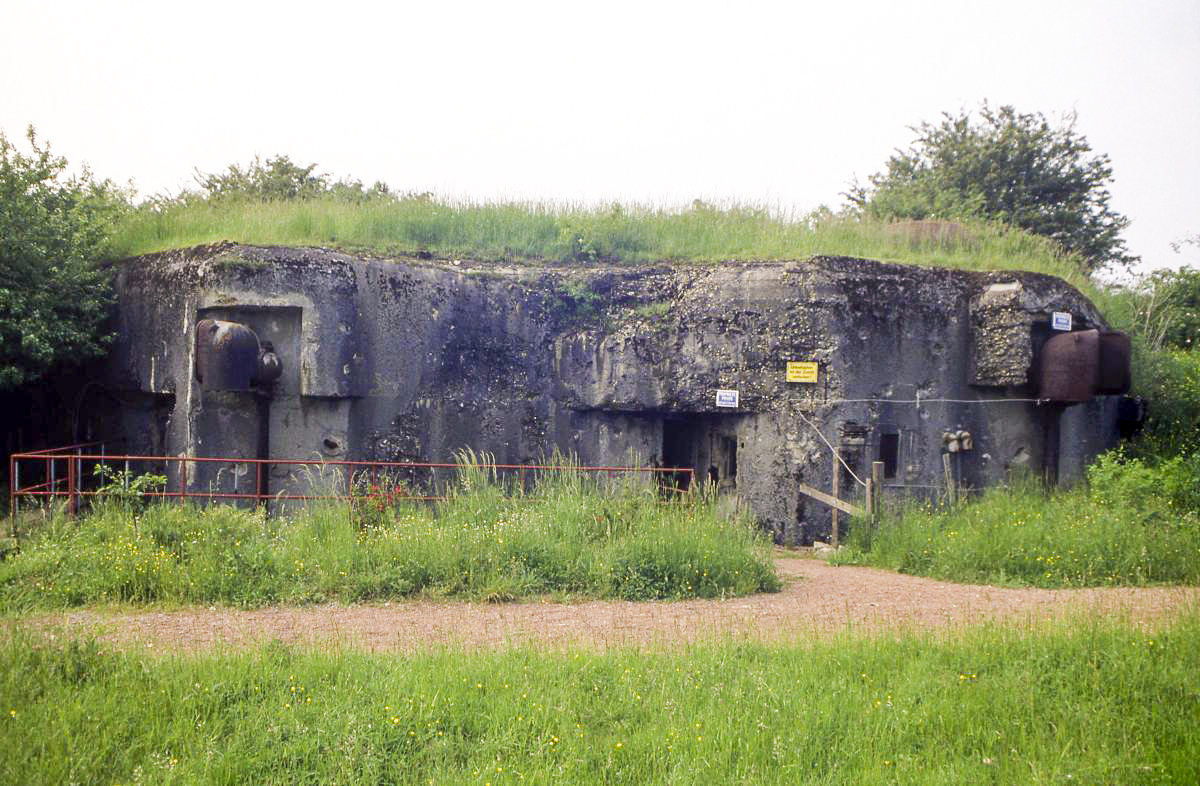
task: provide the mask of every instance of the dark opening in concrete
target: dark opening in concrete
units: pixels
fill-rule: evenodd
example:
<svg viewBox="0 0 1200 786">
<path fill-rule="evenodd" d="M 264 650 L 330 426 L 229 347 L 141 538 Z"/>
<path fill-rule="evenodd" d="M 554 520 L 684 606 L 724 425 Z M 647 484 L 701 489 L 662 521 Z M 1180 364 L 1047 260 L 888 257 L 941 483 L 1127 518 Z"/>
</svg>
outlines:
<svg viewBox="0 0 1200 786">
<path fill-rule="evenodd" d="M 879 443 L 878 461 L 883 462 L 884 466 L 883 474 L 885 478 L 896 478 L 899 460 L 900 434 L 896 431 L 889 432 L 881 433 Z"/>
<path fill-rule="evenodd" d="M 695 468 L 697 431 L 697 424 L 689 420 L 665 420 L 663 426 L 663 466 L 684 468 L 689 467 Z M 675 478 L 676 485 L 685 490 L 688 488 L 690 477 L 682 473 Z"/>
<path fill-rule="evenodd" d="M 710 482 L 724 493 L 736 489 L 738 472 L 737 455 L 738 447 L 735 417 L 695 414 L 663 420 L 663 466 L 687 468 L 692 468 L 697 482 Z M 688 478 L 680 477 L 680 485 L 686 488 Z"/>
</svg>

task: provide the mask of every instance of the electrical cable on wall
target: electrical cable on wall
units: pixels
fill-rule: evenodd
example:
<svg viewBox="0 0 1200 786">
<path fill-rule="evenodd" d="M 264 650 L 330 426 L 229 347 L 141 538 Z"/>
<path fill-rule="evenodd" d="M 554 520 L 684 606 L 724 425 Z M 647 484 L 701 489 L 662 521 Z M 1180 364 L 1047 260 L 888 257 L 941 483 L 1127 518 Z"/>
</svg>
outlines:
<svg viewBox="0 0 1200 786">
<path fill-rule="evenodd" d="M 1024 403 L 1034 403 L 1041 405 L 1048 403 L 1048 399 L 1026 398 L 971 399 L 918 398 L 912 399 L 889 399 L 877 398 L 855 399 L 832 399 L 820 401 L 812 400 L 808 403 L 829 405 L 844 404 L 881 403 L 919 405 L 933 403 L 973 404 Z M 803 412 L 797 410 L 796 414 L 814 431 L 829 448 L 842 466 L 856 482 L 865 487 L 867 483 L 855 473 L 832 444 L 815 424 L 805 416 Z"/>
<path fill-rule="evenodd" d="M 800 402 L 818 405 L 831 405 L 861 403 L 913 404 L 918 406 L 929 403 L 976 404 L 1024 403 L 1033 403 L 1041 405 L 1049 403 L 1049 399 L 1029 398 L 964 399 L 933 398 L 900 399 L 882 398 L 864 398 L 860 399 L 801 399 Z"/>
<path fill-rule="evenodd" d="M 856 482 L 863 486 L 867 486 L 866 482 L 859 477 L 842 458 L 840 454 L 829 441 L 815 424 L 814 424 L 801 412 L 797 412 L 806 424 L 810 426 L 831 450 L 840 463 Z"/>
</svg>

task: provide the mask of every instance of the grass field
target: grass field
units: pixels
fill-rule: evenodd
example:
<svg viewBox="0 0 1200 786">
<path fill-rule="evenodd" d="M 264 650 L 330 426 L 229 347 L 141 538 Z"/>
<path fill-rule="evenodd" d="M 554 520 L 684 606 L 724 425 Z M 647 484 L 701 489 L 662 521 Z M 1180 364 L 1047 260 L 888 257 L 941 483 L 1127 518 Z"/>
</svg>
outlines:
<svg viewBox="0 0 1200 786">
<path fill-rule="evenodd" d="M 1189 507 L 1198 495 L 1194 475 L 1181 462 L 1179 472 L 1151 471 L 1129 463 L 1117 468 L 1109 457 L 1092 466 L 1093 487 L 1049 492 L 1033 482 L 989 490 L 961 507 L 937 510 L 927 505 L 911 505 L 884 517 L 874 528 L 863 521 L 853 522 L 846 549 L 833 557 L 834 563 L 871 565 L 914 574 L 962 582 L 1060 587 L 1166 584 L 1200 584 L 1200 513 Z M 1167 482 L 1179 475 L 1178 489 Z"/>
<path fill-rule="evenodd" d="M 0 608 L 12 612 L 110 602 L 239 605 L 395 599 L 419 594 L 502 601 L 546 595 L 635 599 L 670 599 L 735 595 L 778 589 L 767 536 L 741 515 L 730 518 L 717 510 L 715 501 L 696 494 L 667 505 L 655 483 L 633 480 L 608 486 L 590 482 L 567 470 L 546 478 L 529 494 L 515 495 L 483 470 L 466 468 L 447 500 L 434 507 L 363 496 L 349 505 L 321 505 L 284 518 L 232 507 L 125 506 L 113 503 L 78 521 L 56 516 L 22 539 L 20 552 L 0 562 Z"/>
<path fill-rule="evenodd" d="M 0 638 L 0 783 L 292 784 L 744 783 L 748 784 L 1193 783 L 1200 779 L 1200 609 L 1152 625 L 1123 616 L 954 628 L 941 632 L 854 632 L 770 644 L 719 638 L 699 644 L 618 650 L 511 648 L 482 652 L 432 646 L 413 654 L 377 656 L 337 642 L 312 651 L 271 643 L 253 651 L 159 655 L 137 648 L 125 651 L 11 615 Z M 477 468 L 463 473 L 460 490 L 440 509 L 378 507 L 370 498 L 275 521 L 245 510 L 152 507 L 137 512 L 113 505 L 80 522 L 55 520 L 0 566 L 4 608 L 10 612 L 96 602 L 239 603 L 392 597 L 417 591 L 493 599 L 528 590 L 637 597 L 686 597 L 755 590 L 741 575 L 775 582 L 766 545 L 746 525 L 724 523 L 702 497 L 689 506 L 663 506 L 652 488 L 591 489 L 569 472 L 515 499 Z M 1054 568 L 1051 577 L 1028 576 L 999 560 L 1001 575 L 1026 584 L 1131 583 L 1186 580 L 1197 563 L 1189 542 L 1151 537 L 1135 528 L 1170 528 L 1157 513 L 1131 525 L 1101 519 L 1104 500 L 1077 492 L 1046 498 L 1029 489 L 946 513 L 925 513 L 903 553 L 936 552 L 927 571 L 957 570 L 995 560 L 998 545 L 1029 549 L 1028 570 Z M 1100 564 L 1076 555 L 1076 545 L 1103 554 L 1113 538 L 1115 559 Z M 420 589 L 408 582 L 414 566 L 441 577 Z M 585 577 L 580 585 L 530 583 L 533 576 Z M 1067 551 L 1048 565 L 1036 556 Z M 940 539 L 933 550 L 917 536 Z"/>
<path fill-rule="evenodd" d="M 4 727 L 0 783 L 239 783 L 442 784 L 584 783 L 1091 784 L 1195 783 L 1200 777 L 1200 617 L 1191 612 L 1168 630 L 1135 630 L 1127 620 L 1077 621 L 1025 629 L 1006 627 L 971 628 L 948 634 L 842 635 L 832 640 L 771 646 L 720 641 L 679 651 L 552 652 L 524 649 L 489 652 L 434 651 L 408 656 L 381 656 L 345 651 L 301 652 L 271 644 L 252 654 L 204 654 L 164 657 L 106 651 L 92 641 L 42 639 L 39 634 L 11 630 L 0 645 L 0 722 Z"/>
<path fill-rule="evenodd" d="M 864 257 L 912 264 L 973 269 L 1017 269 L 1052 273 L 1083 284 L 1077 261 L 1063 256 L 1051 241 L 994 225 L 927 222 L 887 224 L 828 216 L 791 216 L 761 207 L 734 204 L 723 206 L 698 205 L 679 210 L 639 205 L 596 207 L 528 203 L 456 203 L 410 197 L 353 204 L 331 198 L 283 202 L 223 200 L 138 209 L 127 216 L 114 237 L 112 255 L 122 257 L 227 240 L 249 243 L 332 247 L 400 254 L 426 252 L 485 260 L 520 260 L 574 262 L 718 261 L 730 259 L 797 259 L 819 254 Z"/>
</svg>

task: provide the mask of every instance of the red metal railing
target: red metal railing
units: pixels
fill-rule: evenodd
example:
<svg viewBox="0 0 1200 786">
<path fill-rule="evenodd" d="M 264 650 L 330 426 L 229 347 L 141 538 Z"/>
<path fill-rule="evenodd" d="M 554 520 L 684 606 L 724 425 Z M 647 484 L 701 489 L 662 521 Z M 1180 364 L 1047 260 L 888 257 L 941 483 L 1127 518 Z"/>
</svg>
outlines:
<svg viewBox="0 0 1200 786">
<path fill-rule="evenodd" d="M 135 472 L 168 475 L 167 485 L 139 493 L 149 499 L 262 502 L 371 499 L 434 501 L 446 499 L 439 491 L 437 473 L 488 472 L 495 476 L 508 475 L 510 487 L 524 493 L 540 474 L 579 473 L 611 479 L 631 475 L 652 476 L 661 488 L 677 496 L 692 487 L 694 471 L 690 468 L 611 466 L 578 466 L 570 464 L 504 464 L 489 462 L 437 463 L 335 460 L 267 459 L 219 457 L 127 455 L 107 453 L 102 442 L 80 444 L 10 455 L 10 515 L 15 519 L 21 500 L 64 500 L 68 514 L 75 514 L 84 500 L 119 493 L 112 485 L 119 482 L 126 490 Z M 196 466 L 232 467 L 229 477 L 222 481 L 220 468 L 206 489 L 195 488 Z M 296 467 L 284 480 L 288 488 L 274 493 L 265 492 L 269 467 Z M 238 488 L 250 465 L 254 466 L 254 491 Z M 104 483 L 96 478 L 96 468 L 102 466 L 110 470 Z M 312 493 L 296 493 L 296 487 L 307 487 Z M 114 467 L 121 467 L 120 474 L 113 474 Z M 93 469 L 90 477 L 84 469 Z"/>
<path fill-rule="evenodd" d="M 9 471 L 10 491 L 10 516 L 15 516 L 18 496 L 70 496 L 70 490 L 78 487 L 79 479 L 75 476 L 81 464 L 73 460 L 87 450 L 94 451 L 103 459 L 105 452 L 105 442 L 87 442 L 28 452 L 11 454 Z M 32 461 L 35 468 L 42 468 L 40 481 L 22 487 L 21 480 L 22 461 L 27 467 Z M 60 472 L 60 462 L 66 463 Z"/>
</svg>

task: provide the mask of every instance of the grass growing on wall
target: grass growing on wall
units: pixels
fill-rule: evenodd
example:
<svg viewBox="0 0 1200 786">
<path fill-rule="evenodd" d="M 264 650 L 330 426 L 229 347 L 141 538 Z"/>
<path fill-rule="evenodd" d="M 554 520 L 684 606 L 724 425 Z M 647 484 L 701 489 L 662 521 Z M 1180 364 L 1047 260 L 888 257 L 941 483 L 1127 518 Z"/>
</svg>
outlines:
<svg viewBox="0 0 1200 786">
<path fill-rule="evenodd" d="M 15 610 L 107 602 L 257 605 L 392 599 L 420 594 L 503 601 L 549 594 L 635 599 L 668 599 L 746 594 L 778 589 L 766 537 L 747 520 L 719 515 L 713 500 L 699 496 L 668 506 L 653 483 L 634 480 L 604 486 L 566 470 L 549 476 L 526 496 L 513 495 L 483 468 L 464 466 L 449 499 L 433 508 L 416 504 L 390 506 L 377 499 L 358 498 L 352 505 L 322 504 L 288 517 L 271 518 L 260 512 L 215 505 L 204 509 L 156 504 L 140 511 L 113 503 L 78 521 L 58 517 L 21 543 L 21 552 L 0 563 L 0 606 Z"/>
<path fill-rule="evenodd" d="M 351 203 L 332 198 L 258 203 L 233 199 L 139 208 L 127 217 L 114 238 L 113 254 L 127 256 L 228 240 L 246 243 L 333 247 L 403 254 L 421 251 L 484 260 L 523 260 L 573 262 L 717 261 L 729 259 L 793 259 L 816 255 L 846 255 L 923 265 L 973 269 L 1014 269 L 1038 271 L 1084 280 L 1074 259 L 1063 256 L 1053 242 L 1018 231 L 988 224 L 889 224 L 833 217 L 789 216 L 761 207 L 733 204 L 721 207 L 700 204 L 681 211 L 642 205 L 594 207 L 530 203 L 445 202 L 421 196 Z"/>
<path fill-rule="evenodd" d="M 1200 699 L 1194 677 L 1200 665 L 1200 620 L 1192 613 L 1165 630 L 1138 630 L 1108 621 L 1077 620 L 1026 630 L 1004 627 L 974 628 L 946 636 L 903 634 L 777 645 L 713 642 L 679 651 L 550 652 L 532 649 L 469 653 L 446 650 L 399 656 L 297 651 L 273 644 L 248 654 L 172 656 L 111 652 L 90 641 L 48 639 L 19 631 L 0 642 L 0 721 L 4 742 L 0 783 L 241 783 L 716 784 L 1196 783 L 1200 777 Z"/>
<path fill-rule="evenodd" d="M 1049 493 L 1034 482 L 987 490 L 978 498 L 952 510 L 913 505 L 885 518 L 873 528 L 863 521 L 853 522 L 846 548 L 832 559 L 839 564 L 864 564 L 960 582 L 1028 585 L 1042 587 L 1080 587 L 1113 585 L 1200 584 L 1200 490 L 1196 483 L 1197 461 L 1176 460 L 1170 467 L 1151 468 L 1112 452 L 1101 457 L 1089 470 L 1090 487 Z"/>
</svg>

